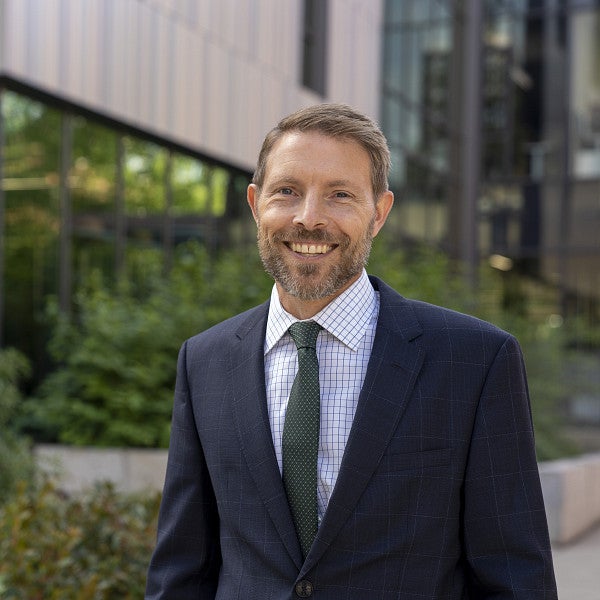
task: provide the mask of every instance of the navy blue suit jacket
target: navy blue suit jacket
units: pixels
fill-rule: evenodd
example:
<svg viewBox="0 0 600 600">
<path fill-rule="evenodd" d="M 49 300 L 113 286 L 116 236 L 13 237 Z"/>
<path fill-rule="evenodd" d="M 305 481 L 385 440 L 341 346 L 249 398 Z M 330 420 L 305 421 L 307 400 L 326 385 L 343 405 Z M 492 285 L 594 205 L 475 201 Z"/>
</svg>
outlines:
<svg viewBox="0 0 600 600">
<path fill-rule="evenodd" d="M 236 316 L 185 342 L 180 352 L 169 457 L 156 546 L 148 574 L 147 599 L 288 600 L 300 596 L 326 600 L 471 599 L 556 599 L 556 592 L 544 509 L 537 470 L 527 387 L 521 352 L 515 338 L 493 326 L 471 317 L 402 297 L 375 277 L 370 279 L 380 294 L 380 312 L 372 354 L 336 485 L 310 553 L 303 562 L 274 451 L 267 412 L 263 356 L 268 303 Z"/>
</svg>

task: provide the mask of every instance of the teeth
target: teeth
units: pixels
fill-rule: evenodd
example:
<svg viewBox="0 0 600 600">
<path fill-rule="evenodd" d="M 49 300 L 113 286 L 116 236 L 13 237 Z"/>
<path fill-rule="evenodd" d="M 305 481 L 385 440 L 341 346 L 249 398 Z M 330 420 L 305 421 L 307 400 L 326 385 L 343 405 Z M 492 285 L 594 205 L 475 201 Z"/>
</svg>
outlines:
<svg viewBox="0 0 600 600">
<path fill-rule="evenodd" d="M 323 254 L 329 252 L 332 246 L 327 245 L 311 245 L 307 244 L 291 243 L 290 246 L 292 250 L 299 253 L 308 254 Z"/>
</svg>

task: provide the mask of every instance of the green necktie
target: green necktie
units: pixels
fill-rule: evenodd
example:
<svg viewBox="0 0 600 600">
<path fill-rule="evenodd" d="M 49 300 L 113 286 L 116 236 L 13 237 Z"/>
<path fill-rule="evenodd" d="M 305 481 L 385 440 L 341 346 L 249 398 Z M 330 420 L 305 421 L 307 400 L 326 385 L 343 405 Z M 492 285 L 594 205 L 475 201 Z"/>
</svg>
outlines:
<svg viewBox="0 0 600 600">
<path fill-rule="evenodd" d="M 315 321 L 296 322 L 288 329 L 298 349 L 298 371 L 292 386 L 287 408 L 282 439 L 283 469 L 283 480 L 296 529 L 304 557 L 306 557 L 317 531 L 318 524 L 317 503 L 317 460 L 319 437 L 320 409 L 319 368 L 316 352 L 316 340 L 321 327 Z"/>
</svg>

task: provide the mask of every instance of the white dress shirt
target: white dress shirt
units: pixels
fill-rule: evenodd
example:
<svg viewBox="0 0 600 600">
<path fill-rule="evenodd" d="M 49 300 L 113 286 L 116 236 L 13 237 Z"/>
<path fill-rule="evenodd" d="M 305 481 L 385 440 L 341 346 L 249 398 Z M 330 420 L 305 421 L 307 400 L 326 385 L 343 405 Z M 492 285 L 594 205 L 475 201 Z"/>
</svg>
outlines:
<svg viewBox="0 0 600 600">
<path fill-rule="evenodd" d="M 363 269 L 361 277 L 352 285 L 312 318 L 323 327 L 317 339 L 316 349 L 319 365 L 321 414 L 318 459 L 318 498 L 319 520 L 323 516 L 336 481 L 344 451 L 357 406 L 373 344 L 379 309 L 379 298 Z M 265 368 L 268 411 L 275 450 L 280 470 L 282 469 L 282 435 L 288 399 L 297 369 L 297 349 L 288 331 L 289 326 L 298 320 L 283 309 L 275 285 L 272 292 L 265 341 Z"/>
</svg>

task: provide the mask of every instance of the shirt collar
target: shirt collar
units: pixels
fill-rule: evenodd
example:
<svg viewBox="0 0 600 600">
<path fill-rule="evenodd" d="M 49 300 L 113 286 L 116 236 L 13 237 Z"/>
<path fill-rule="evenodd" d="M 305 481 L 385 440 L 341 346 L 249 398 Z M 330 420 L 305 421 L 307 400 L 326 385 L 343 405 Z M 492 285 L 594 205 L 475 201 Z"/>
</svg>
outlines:
<svg viewBox="0 0 600 600">
<path fill-rule="evenodd" d="M 324 328 L 352 350 L 356 351 L 367 327 L 373 316 L 377 317 L 378 305 L 376 293 L 364 268 L 359 279 L 337 297 L 312 318 Z M 265 344 L 265 355 L 269 352 L 287 331 L 291 324 L 299 320 L 286 311 L 281 304 L 275 284 L 272 291 L 268 317 Z"/>
</svg>

